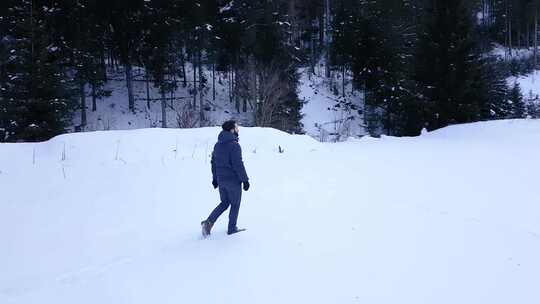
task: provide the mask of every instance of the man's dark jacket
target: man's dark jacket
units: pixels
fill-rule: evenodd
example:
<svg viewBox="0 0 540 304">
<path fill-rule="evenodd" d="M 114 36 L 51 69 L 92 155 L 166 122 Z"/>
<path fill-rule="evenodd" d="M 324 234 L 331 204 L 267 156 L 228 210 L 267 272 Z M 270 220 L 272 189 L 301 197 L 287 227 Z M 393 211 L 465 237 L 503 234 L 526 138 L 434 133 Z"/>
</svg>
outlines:
<svg viewBox="0 0 540 304">
<path fill-rule="evenodd" d="M 243 162 L 241 148 L 238 142 L 238 136 L 232 132 L 226 131 L 222 131 L 218 137 L 218 142 L 215 144 L 211 160 L 213 179 L 217 181 L 219 184 L 228 183 L 235 183 L 248 182 L 248 177 Z"/>
</svg>

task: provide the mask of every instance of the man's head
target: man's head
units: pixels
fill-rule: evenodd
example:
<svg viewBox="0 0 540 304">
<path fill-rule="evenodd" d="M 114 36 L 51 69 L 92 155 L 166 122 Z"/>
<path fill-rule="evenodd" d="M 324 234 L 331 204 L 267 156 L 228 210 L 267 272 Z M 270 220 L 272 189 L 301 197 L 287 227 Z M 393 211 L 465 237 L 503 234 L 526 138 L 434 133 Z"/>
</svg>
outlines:
<svg viewBox="0 0 540 304">
<path fill-rule="evenodd" d="M 239 132 L 239 130 L 236 121 L 232 120 L 227 120 L 229 121 L 225 121 L 222 125 L 222 129 L 225 131 L 231 132 L 236 134 L 237 136 Z"/>
</svg>

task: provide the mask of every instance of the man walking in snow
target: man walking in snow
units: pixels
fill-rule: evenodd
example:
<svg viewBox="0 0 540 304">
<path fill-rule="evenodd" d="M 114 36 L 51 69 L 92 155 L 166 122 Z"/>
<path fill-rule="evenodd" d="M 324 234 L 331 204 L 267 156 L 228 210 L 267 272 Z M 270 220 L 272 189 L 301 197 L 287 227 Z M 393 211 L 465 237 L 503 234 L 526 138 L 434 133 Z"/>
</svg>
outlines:
<svg viewBox="0 0 540 304">
<path fill-rule="evenodd" d="M 222 130 L 219 135 L 212 154 L 211 165 L 213 179 L 212 184 L 214 188 L 219 188 L 221 202 L 212 212 L 207 219 L 201 222 L 203 236 L 208 236 L 214 224 L 220 215 L 230 206 L 228 229 L 227 233 L 230 235 L 244 230 L 237 227 L 237 220 L 241 201 L 242 187 L 246 192 L 250 186 L 242 158 L 241 148 L 238 141 L 239 130 L 235 121 L 230 120 L 223 123 Z"/>
</svg>

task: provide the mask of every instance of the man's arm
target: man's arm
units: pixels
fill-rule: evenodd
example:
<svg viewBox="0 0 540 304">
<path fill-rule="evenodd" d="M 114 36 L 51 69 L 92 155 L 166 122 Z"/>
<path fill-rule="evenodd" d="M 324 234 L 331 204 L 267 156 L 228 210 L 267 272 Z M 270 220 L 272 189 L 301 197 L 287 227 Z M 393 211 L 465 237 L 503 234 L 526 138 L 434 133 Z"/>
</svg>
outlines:
<svg viewBox="0 0 540 304">
<path fill-rule="evenodd" d="M 211 161 L 211 168 L 213 181 L 217 181 L 216 170 L 215 161 L 214 152 L 212 152 Z"/>
<path fill-rule="evenodd" d="M 231 160 L 232 166 L 237 175 L 241 182 L 247 182 L 249 179 L 246 172 L 244 164 L 242 158 L 242 154 L 240 145 L 238 143 L 234 143 L 233 146 L 231 153 Z"/>
</svg>

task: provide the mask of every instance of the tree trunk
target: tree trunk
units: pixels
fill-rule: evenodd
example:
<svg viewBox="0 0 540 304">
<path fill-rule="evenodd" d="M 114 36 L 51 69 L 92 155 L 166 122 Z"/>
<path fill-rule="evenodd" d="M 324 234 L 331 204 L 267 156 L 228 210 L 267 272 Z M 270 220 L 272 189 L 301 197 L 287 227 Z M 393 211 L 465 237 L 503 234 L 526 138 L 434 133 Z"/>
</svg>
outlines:
<svg viewBox="0 0 540 304">
<path fill-rule="evenodd" d="M 31 0 L 30 3 L 30 22 L 31 40 L 31 61 L 33 64 L 34 54 L 34 28 L 33 23 L 34 25 L 33 16 L 34 0 Z"/>
<path fill-rule="evenodd" d="M 204 70 L 202 66 L 202 54 L 200 49 L 197 56 L 198 65 L 199 69 L 199 119 L 199 123 L 201 127 L 204 125 L 205 117 L 204 118 L 204 114 L 203 85 L 204 87 L 203 80 L 203 74 Z"/>
<path fill-rule="evenodd" d="M 240 101 L 238 97 L 238 86 L 236 78 L 237 77 L 237 73 L 236 70 L 233 74 L 233 95 L 235 103 L 235 108 L 238 114 L 239 112 L 240 114 Z"/>
<path fill-rule="evenodd" d="M 167 124 L 166 109 L 167 105 L 166 100 L 165 90 L 161 90 L 161 95 L 162 99 L 161 103 L 162 111 L 162 128 L 167 128 Z"/>
<path fill-rule="evenodd" d="M 228 83 L 229 95 L 229 102 L 232 103 L 233 101 L 232 83 L 232 65 L 230 68 L 230 71 L 227 72 Z"/>
<path fill-rule="evenodd" d="M 172 80 L 172 86 L 170 94 L 171 94 L 171 103 L 170 105 L 173 110 L 174 108 L 175 93 L 176 83 L 176 78 L 174 74 L 171 76 Z"/>
<path fill-rule="evenodd" d="M 212 63 L 212 88 L 213 96 L 213 100 L 214 102 L 216 98 L 215 81 L 215 63 Z"/>
<path fill-rule="evenodd" d="M 183 86 L 184 88 L 187 87 L 187 78 L 185 64 L 185 60 L 184 55 L 182 50 L 180 58 L 181 58 L 182 75 L 183 79 Z"/>
<path fill-rule="evenodd" d="M 135 102 L 133 92 L 132 70 L 132 66 L 131 63 L 126 63 L 124 66 L 125 70 L 126 82 L 127 87 L 128 95 L 129 110 L 133 112 L 134 114 L 135 110 Z"/>
<path fill-rule="evenodd" d="M 321 16 L 320 14 L 318 19 L 319 25 L 319 45 L 324 45 L 324 38 L 325 40 L 324 31 L 324 13 L 323 11 Z"/>
<path fill-rule="evenodd" d="M 512 27 L 511 16 L 510 18 L 508 26 L 509 24 L 508 34 L 509 32 L 509 53 L 511 57 L 512 55 L 512 48 L 513 44 L 512 43 Z"/>
<path fill-rule="evenodd" d="M 517 38 L 517 47 L 520 48 L 522 47 L 521 40 L 521 28 L 522 27 L 518 26 L 518 30 L 516 40 Z"/>
<path fill-rule="evenodd" d="M 508 0 L 506 0 L 505 3 L 505 18 L 506 16 L 505 25 L 506 30 L 505 37 L 505 45 L 507 49 L 507 50 L 505 53 L 505 58 L 507 54 L 510 54 L 510 43 L 509 39 L 510 35 L 509 30 L 509 19 L 510 21 L 509 14 L 509 7 Z"/>
<path fill-rule="evenodd" d="M 528 51 L 530 48 L 530 25 L 527 21 L 526 23 L 526 41 L 525 46 L 527 49 Z"/>
<path fill-rule="evenodd" d="M 94 82 L 91 86 L 92 90 L 92 110 L 94 113 L 97 109 L 97 98 L 96 85 Z"/>
<path fill-rule="evenodd" d="M 197 79 L 196 75 L 197 75 L 196 71 L 197 67 L 195 62 L 195 58 L 194 57 L 192 62 L 193 72 L 193 109 L 196 109 L 197 99 Z"/>
<path fill-rule="evenodd" d="M 103 73 L 102 76 L 103 80 L 106 82 L 108 81 L 107 70 L 107 66 L 105 60 L 105 51 L 101 51 L 100 54 L 100 61 L 102 72 Z"/>
<path fill-rule="evenodd" d="M 115 55 L 114 51 L 111 50 L 111 63 L 113 71 L 118 71 L 117 61 Z"/>
<path fill-rule="evenodd" d="M 330 52 L 329 48 L 330 44 L 330 40 L 331 22 L 330 18 L 331 14 L 330 5 L 330 0 L 325 0 L 325 43 L 324 48 L 326 52 L 326 59 L 325 70 L 326 78 L 330 78 L 331 74 L 330 67 Z"/>
<path fill-rule="evenodd" d="M 85 91 L 85 84 L 83 80 L 80 80 L 79 85 L 79 89 L 81 105 L 81 127 L 83 128 L 86 126 L 87 122 L 86 104 Z"/>
<path fill-rule="evenodd" d="M 108 51 L 108 60 L 107 64 L 108 64 L 110 70 L 114 71 L 113 58 L 113 53 L 112 49 Z"/>
<path fill-rule="evenodd" d="M 315 67 L 314 63 L 315 57 L 314 52 L 315 54 L 314 48 L 314 44 L 313 37 L 311 37 L 310 44 L 310 51 L 311 55 L 310 62 L 310 67 L 308 75 L 308 80 L 311 80 L 311 76 L 315 73 Z"/>
<path fill-rule="evenodd" d="M 248 96 L 249 96 L 247 101 L 251 105 L 251 109 L 254 109 L 258 99 L 257 88 L 258 83 L 257 80 L 256 67 L 255 60 L 252 55 L 249 59 L 249 92 Z M 247 106 L 246 104 L 246 110 L 243 112 L 247 112 Z"/>
<path fill-rule="evenodd" d="M 507 6 L 508 14 L 507 12 L 508 28 L 508 45 L 509 55 L 512 56 L 512 19 L 511 8 L 508 8 L 508 3 Z"/>
<path fill-rule="evenodd" d="M 150 101 L 150 90 L 149 86 L 150 86 L 149 76 L 147 72 L 145 71 L 146 89 L 147 107 L 149 110 L 151 106 Z"/>
<path fill-rule="evenodd" d="M 538 1 L 537 1 L 534 6 L 534 66 L 536 69 L 536 66 L 538 58 Z"/>
<path fill-rule="evenodd" d="M 346 70 L 345 65 L 343 65 L 342 70 L 342 93 L 344 98 L 346 96 L 345 87 L 345 78 Z"/>
<path fill-rule="evenodd" d="M 487 23 L 486 21 L 487 11 L 487 7 L 486 0 L 482 0 L 482 25 L 485 29 Z"/>
</svg>

